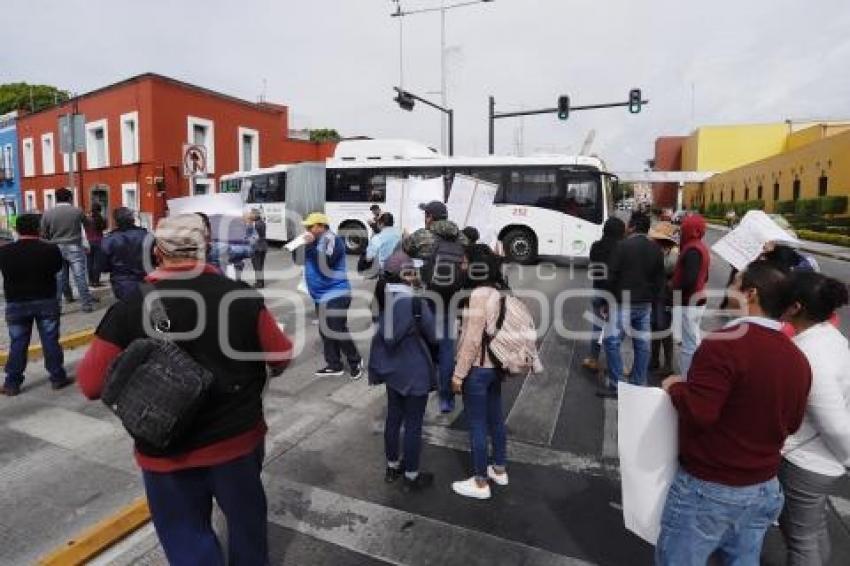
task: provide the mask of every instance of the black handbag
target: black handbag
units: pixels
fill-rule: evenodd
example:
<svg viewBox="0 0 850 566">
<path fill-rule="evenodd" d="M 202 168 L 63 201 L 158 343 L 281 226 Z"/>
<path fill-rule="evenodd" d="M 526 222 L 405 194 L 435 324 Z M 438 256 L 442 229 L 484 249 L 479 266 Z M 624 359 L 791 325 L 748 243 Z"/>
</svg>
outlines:
<svg viewBox="0 0 850 566">
<path fill-rule="evenodd" d="M 150 299 L 142 302 L 149 304 L 152 327 L 158 336 L 135 339 L 113 362 L 108 371 L 102 396 L 102 400 L 119 419 L 132 437 L 158 449 L 166 449 L 180 439 L 192 422 L 214 381 L 212 372 L 195 361 L 189 354 L 168 338 L 171 325 L 164 307 L 151 284 L 142 284 L 143 298 L 150 295 Z"/>
</svg>

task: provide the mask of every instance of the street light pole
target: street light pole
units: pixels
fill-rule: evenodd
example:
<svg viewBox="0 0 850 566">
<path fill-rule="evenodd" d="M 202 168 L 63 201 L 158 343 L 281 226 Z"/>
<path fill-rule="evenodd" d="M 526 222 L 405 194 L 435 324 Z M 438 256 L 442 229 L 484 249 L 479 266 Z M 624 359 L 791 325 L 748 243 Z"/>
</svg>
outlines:
<svg viewBox="0 0 850 566">
<path fill-rule="evenodd" d="M 416 100 L 439 111 L 448 117 L 448 155 L 453 157 L 454 149 L 454 114 L 453 109 L 447 108 L 414 94 L 399 87 L 393 87 L 397 94 L 395 100 L 401 108 L 408 111 L 412 111 Z"/>
</svg>

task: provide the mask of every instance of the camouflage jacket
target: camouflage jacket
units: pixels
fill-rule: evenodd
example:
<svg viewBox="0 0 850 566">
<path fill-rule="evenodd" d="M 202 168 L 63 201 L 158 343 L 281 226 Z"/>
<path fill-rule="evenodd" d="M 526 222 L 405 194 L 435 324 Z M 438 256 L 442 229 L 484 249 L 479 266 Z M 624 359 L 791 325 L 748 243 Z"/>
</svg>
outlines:
<svg viewBox="0 0 850 566">
<path fill-rule="evenodd" d="M 432 257 L 438 237 L 451 241 L 457 241 L 465 246 L 468 242 L 466 238 L 454 222 L 447 220 L 435 221 L 429 228 L 422 228 L 417 230 L 412 234 L 405 238 L 402 245 L 403 251 L 408 254 L 411 258 L 424 260 Z"/>
</svg>

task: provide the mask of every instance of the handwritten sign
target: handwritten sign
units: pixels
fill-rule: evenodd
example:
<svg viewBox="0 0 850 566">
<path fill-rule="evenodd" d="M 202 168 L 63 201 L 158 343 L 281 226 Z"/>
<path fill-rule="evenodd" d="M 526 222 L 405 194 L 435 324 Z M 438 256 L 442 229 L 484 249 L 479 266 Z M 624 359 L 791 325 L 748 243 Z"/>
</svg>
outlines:
<svg viewBox="0 0 850 566">
<path fill-rule="evenodd" d="M 740 271 L 760 256 L 766 243 L 771 242 L 783 243 L 792 246 L 799 246 L 799 241 L 787 232 L 762 211 L 754 210 L 746 213 L 738 226 L 715 243 L 712 250 L 734 267 Z"/>
</svg>

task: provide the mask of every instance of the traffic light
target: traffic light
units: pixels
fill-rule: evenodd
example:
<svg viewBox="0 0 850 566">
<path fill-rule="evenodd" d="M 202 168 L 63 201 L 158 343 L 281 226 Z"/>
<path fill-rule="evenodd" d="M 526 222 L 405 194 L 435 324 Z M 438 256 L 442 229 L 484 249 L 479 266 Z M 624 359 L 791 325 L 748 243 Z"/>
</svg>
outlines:
<svg viewBox="0 0 850 566">
<path fill-rule="evenodd" d="M 415 101 L 413 97 L 409 94 L 403 91 L 399 91 L 397 95 L 393 100 L 398 104 L 401 109 L 408 111 L 412 111 L 415 105 Z"/>
<path fill-rule="evenodd" d="M 641 89 L 631 89 L 629 95 L 629 112 L 633 114 L 637 114 L 641 111 L 642 101 L 642 94 Z"/>
<path fill-rule="evenodd" d="M 561 95 L 558 99 L 557 110 L 558 118 L 561 120 L 567 120 L 569 116 L 570 105 L 570 101 L 569 96 Z"/>
</svg>

